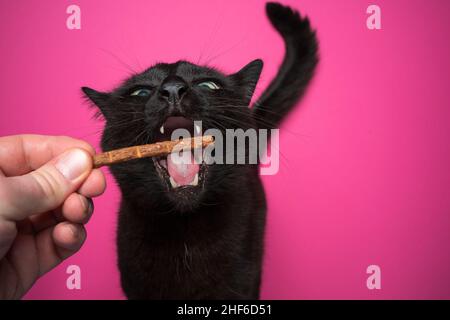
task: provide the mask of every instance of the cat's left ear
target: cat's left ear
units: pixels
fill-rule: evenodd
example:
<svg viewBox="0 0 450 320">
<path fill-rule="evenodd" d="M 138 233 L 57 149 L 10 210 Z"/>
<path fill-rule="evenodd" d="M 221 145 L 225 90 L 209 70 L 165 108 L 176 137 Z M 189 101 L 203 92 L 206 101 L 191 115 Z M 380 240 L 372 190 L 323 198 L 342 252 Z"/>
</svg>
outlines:
<svg viewBox="0 0 450 320">
<path fill-rule="evenodd" d="M 246 104 L 250 103 L 252 97 L 257 83 L 259 79 L 263 66 L 263 60 L 258 59 L 251 62 L 245 66 L 239 71 L 230 77 L 235 80 L 238 86 L 242 88 L 243 90 L 244 99 Z"/>
<path fill-rule="evenodd" d="M 107 120 L 108 116 L 108 104 L 109 94 L 107 93 L 100 92 L 90 88 L 86 87 L 82 87 L 81 89 L 87 98 L 96 105 L 99 109 L 101 113 Z"/>
</svg>

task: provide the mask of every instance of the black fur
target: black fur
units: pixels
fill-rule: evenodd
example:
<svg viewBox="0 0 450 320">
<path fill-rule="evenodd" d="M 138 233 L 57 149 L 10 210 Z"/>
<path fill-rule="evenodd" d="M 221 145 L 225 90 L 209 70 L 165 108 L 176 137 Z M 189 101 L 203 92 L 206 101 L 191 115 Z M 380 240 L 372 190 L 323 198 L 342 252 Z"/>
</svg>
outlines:
<svg viewBox="0 0 450 320">
<path fill-rule="evenodd" d="M 216 164 L 205 166 L 204 179 L 199 187 L 185 189 L 175 192 L 159 177 L 153 159 L 140 159 L 112 166 L 111 170 L 122 192 L 117 240 L 119 266 L 123 290 L 129 299 L 258 299 L 259 293 L 266 208 L 264 192 L 258 173 L 258 165 L 222 165 Z M 84 87 L 83 91 L 98 107 L 106 122 L 101 144 L 103 151 L 155 141 L 158 129 L 168 116 L 182 116 L 203 121 L 203 129 L 216 128 L 223 130 L 227 128 L 275 128 L 300 97 L 312 76 L 317 60 L 316 52 L 317 46 L 315 35 L 310 28 L 308 20 L 289 8 L 271 2 L 267 7 L 268 18 L 286 41 L 286 56 L 279 73 L 252 110 L 248 106 L 262 68 L 262 61 L 255 60 L 236 73 L 228 76 L 212 68 L 202 67 L 183 61 L 172 64 L 158 64 L 131 78 L 111 93 L 103 93 Z M 162 83 L 169 77 L 187 82 L 188 88 L 179 104 L 171 104 L 157 93 Z M 221 90 L 209 91 L 195 85 L 204 79 L 213 80 L 221 85 Z M 149 88 L 151 95 L 145 98 L 129 96 L 138 88 Z"/>
<path fill-rule="evenodd" d="M 296 103 L 300 99 L 312 78 L 318 62 L 318 54 L 317 56 L 318 45 L 315 32 L 311 30 L 309 19 L 306 17 L 302 18 L 299 13 L 288 7 L 275 3 L 267 3 L 266 8 L 267 14 L 272 24 L 275 28 L 282 36 L 284 40 L 286 53 L 281 66 L 276 76 L 254 106 L 254 117 L 258 122 L 258 127 L 269 129 L 278 127 L 286 115 Z"/>
</svg>

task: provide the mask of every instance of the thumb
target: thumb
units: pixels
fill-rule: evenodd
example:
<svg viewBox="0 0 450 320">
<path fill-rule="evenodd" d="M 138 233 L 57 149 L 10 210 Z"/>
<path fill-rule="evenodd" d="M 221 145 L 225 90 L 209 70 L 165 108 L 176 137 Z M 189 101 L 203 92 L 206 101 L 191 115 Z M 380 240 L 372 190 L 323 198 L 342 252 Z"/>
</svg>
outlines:
<svg viewBox="0 0 450 320">
<path fill-rule="evenodd" d="M 4 178 L 0 178 L 0 215 L 6 219 L 18 221 L 26 218 L 31 215 L 45 212 L 56 208 L 61 205 L 68 196 L 80 187 L 82 183 L 88 176 L 92 168 L 92 157 L 88 152 L 82 149 L 70 149 L 52 160 L 38 169 L 22 176 Z"/>
</svg>

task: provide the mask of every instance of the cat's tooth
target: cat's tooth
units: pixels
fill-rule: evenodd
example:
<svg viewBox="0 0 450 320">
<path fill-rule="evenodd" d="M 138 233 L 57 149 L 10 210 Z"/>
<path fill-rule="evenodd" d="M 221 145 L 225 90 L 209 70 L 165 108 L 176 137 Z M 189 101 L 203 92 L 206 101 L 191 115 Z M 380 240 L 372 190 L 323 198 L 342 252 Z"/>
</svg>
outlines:
<svg viewBox="0 0 450 320">
<path fill-rule="evenodd" d="M 210 158 L 211 160 L 210 153 L 208 153 L 207 154 L 206 149 L 204 149 L 202 155 L 202 157 L 203 163 L 210 164 Z"/>
<path fill-rule="evenodd" d="M 163 134 L 164 134 L 164 126 L 163 124 L 160 128 L 160 133 Z"/>
<path fill-rule="evenodd" d="M 159 159 L 159 164 L 163 167 L 167 169 L 167 160 L 163 159 L 161 159 L 160 161 Z"/>
<path fill-rule="evenodd" d="M 196 124 L 195 125 L 195 129 L 196 133 L 200 134 L 201 133 L 200 130 L 200 126 Z"/>
<path fill-rule="evenodd" d="M 174 180 L 172 177 L 169 178 L 172 188 L 177 188 L 178 186 L 178 185 Z"/>
<path fill-rule="evenodd" d="M 197 173 L 194 178 L 190 185 L 195 186 L 199 185 L 198 184 L 198 173 Z"/>
</svg>

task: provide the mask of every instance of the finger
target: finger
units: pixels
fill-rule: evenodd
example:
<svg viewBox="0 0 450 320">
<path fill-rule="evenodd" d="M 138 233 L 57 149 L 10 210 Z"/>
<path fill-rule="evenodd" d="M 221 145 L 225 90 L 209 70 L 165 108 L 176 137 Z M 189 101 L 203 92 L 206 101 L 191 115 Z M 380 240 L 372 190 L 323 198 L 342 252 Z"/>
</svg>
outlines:
<svg viewBox="0 0 450 320">
<path fill-rule="evenodd" d="M 80 148 L 86 150 L 89 154 L 94 155 L 95 151 L 91 145 L 84 141 L 64 136 L 21 135 L 15 136 L 0 137 L 0 153 L 2 156 L 0 159 L 0 171 L 7 176 L 15 176 L 25 174 L 40 167 L 66 150 L 72 148 Z"/>
<path fill-rule="evenodd" d="M 10 221 L 7 221 L 3 219 L 0 219 L 0 259 L 5 256 L 6 252 L 7 253 L 11 246 L 17 234 L 17 228 L 15 223 Z"/>
<path fill-rule="evenodd" d="M 89 198 L 96 197 L 100 195 L 105 191 L 106 185 L 106 181 L 105 177 L 103 173 L 100 169 L 94 169 L 78 190 L 77 192 Z"/>
<path fill-rule="evenodd" d="M 29 233 L 36 234 L 47 228 L 53 227 L 59 223 L 64 221 L 64 218 L 62 217 L 62 213 L 61 209 L 56 209 L 42 214 L 38 214 L 30 216 L 29 218 L 18 222 L 17 224 L 20 226 L 20 231 L 23 233 Z M 29 221 L 29 225 L 28 223 L 24 225 L 24 221 Z"/>
<path fill-rule="evenodd" d="M 65 152 L 38 169 L 28 174 L 17 177 L 0 178 L 0 216 L 10 220 L 21 220 L 31 215 L 41 213 L 52 210 L 60 206 L 69 195 L 79 188 L 82 183 L 90 174 L 92 167 L 92 157 L 85 151 L 81 149 L 72 149 Z"/>
<path fill-rule="evenodd" d="M 87 198 L 77 193 L 73 193 L 66 199 L 61 208 L 61 212 L 59 213 L 62 217 L 64 219 L 70 222 L 74 223 L 83 224 L 87 223 L 92 215 L 94 208 L 93 202 L 91 198 Z"/>
<path fill-rule="evenodd" d="M 86 238 L 86 232 L 83 226 L 78 224 L 74 224 L 67 222 L 61 222 L 53 228 L 48 228 L 39 233 L 36 237 L 36 241 L 39 263 L 39 271 L 40 275 L 44 274 L 75 253 L 80 249 Z"/>
<path fill-rule="evenodd" d="M 47 212 L 43 214 L 30 215 L 29 220 L 31 223 L 31 230 L 28 232 L 37 233 L 47 228 L 52 227 L 63 221 L 67 221 L 73 223 L 86 224 L 92 215 L 94 208 L 93 200 L 73 192 L 64 202 L 62 206 L 52 211 Z"/>
<path fill-rule="evenodd" d="M 64 259 L 68 257 L 70 252 L 71 254 L 79 249 L 84 242 L 86 237 L 85 229 L 83 225 L 72 223 L 66 222 L 62 222 L 56 226 L 53 230 L 52 236 L 58 252 L 60 257 Z"/>
</svg>

